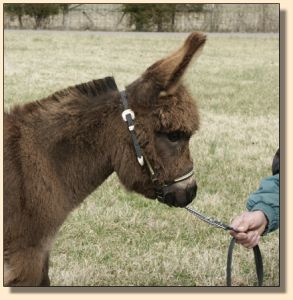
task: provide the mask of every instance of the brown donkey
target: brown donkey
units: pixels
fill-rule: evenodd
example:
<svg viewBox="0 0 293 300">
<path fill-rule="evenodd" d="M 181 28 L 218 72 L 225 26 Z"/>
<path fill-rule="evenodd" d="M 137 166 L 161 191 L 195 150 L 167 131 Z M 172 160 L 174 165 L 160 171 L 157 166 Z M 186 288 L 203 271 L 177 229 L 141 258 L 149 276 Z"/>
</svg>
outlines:
<svg viewBox="0 0 293 300">
<path fill-rule="evenodd" d="M 58 230 L 70 212 L 75 208 L 107 178 L 111 173 L 116 172 L 123 185 L 129 190 L 137 192 L 151 199 L 157 198 L 168 205 L 183 207 L 192 201 L 196 193 L 196 184 L 191 172 L 193 165 L 190 156 L 188 143 L 191 136 L 199 127 L 199 117 L 195 102 L 182 83 L 182 76 L 193 57 L 198 55 L 205 42 L 205 36 L 200 33 L 192 33 L 179 50 L 166 58 L 158 61 L 151 66 L 134 82 L 129 85 L 121 94 L 117 89 L 114 79 L 110 77 L 78 85 L 55 93 L 44 99 L 16 107 L 9 113 L 4 113 L 4 286 L 45 286 L 50 284 L 48 273 L 49 254 L 53 240 Z"/>
</svg>

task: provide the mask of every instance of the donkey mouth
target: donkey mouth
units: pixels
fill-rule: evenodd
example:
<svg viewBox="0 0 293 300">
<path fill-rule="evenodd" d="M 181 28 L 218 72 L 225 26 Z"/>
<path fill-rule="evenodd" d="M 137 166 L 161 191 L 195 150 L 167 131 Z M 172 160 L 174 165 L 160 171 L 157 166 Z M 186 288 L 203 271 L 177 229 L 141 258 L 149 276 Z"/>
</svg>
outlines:
<svg viewBox="0 0 293 300">
<path fill-rule="evenodd" d="M 164 203 L 168 205 L 168 206 L 179 207 L 184 207 L 191 203 L 192 201 L 196 196 L 197 190 L 197 186 L 195 182 L 191 185 L 190 185 L 184 189 L 176 189 L 173 191 L 166 192 L 163 199 L 159 199 L 159 201 Z"/>
</svg>

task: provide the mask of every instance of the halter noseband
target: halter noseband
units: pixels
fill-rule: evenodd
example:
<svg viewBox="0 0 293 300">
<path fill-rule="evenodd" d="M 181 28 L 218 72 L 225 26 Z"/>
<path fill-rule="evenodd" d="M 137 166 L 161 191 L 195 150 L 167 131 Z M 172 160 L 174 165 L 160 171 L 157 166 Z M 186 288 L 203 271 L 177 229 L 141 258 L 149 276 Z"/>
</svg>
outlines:
<svg viewBox="0 0 293 300">
<path fill-rule="evenodd" d="M 154 185 L 154 189 L 156 194 L 157 199 L 161 202 L 165 203 L 166 190 L 170 185 L 186 180 L 191 177 L 195 172 L 192 170 L 168 183 L 160 184 L 157 176 L 147 157 L 143 154 L 142 150 L 138 142 L 137 137 L 135 130 L 135 123 L 134 125 L 135 116 L 134 112 L 128 108 L 128 102 L 125 90 L 120 92 L 121 99 L 124 109 L 122 113 L 122 118 L 127 124 L 129 132 L 130 132 L 132 141 L 137 159 L 141 167 L 143 167 L 145 162 L 150 175 L 151 180 Z"/>
<path fill-rule="evenodd" d="M 167 203 L 166 198 L 169 196 L 166 192 L 166 188 L 172 184 L 185 180 L 189 178 L 194 174 L 193 170 L 187 173 L 182 176 L 175 179 L 171 183 L 161 185 L 150 163 L 147 158 L 143 153 L 137 139 L 135 129 L 134 122 L 135 116 L 134 112 L 130 109 L 128 109 L 128 103 L 125 91 L 120 92 L 122 102 L 124 107 L 124 111 L 122 113 L 122 117 L 125 122 L 127 122 L 129 132 L 130 132 L 136 155 L 138 161 L 142 168 L 145 161 L 147 167 L 150 174 L 150 177 L 153 183 L 157 198 L 160 202 Z M 262 256 L 258 245 L 253 248 L 256 267 L 257 278 L 258 280 L 258 285 L 262 287 L 263 279 L 263 265 Z M 223 223 L 211 218 L 207 217 L 192 209 L 188 207 L 185 207 L 188 211 L 195 215 L 200 219 L 216 227 L 221 228 L 225 230 L 233 230 L 237 232 L 237 230 Z M 232 258 L 233 250 L 235 243 L 235 238 L 232 238 L 230 244 L 228 251 L 227 261 L 226 278 L 227 282 L 227 286 L 231 286 Z"/>
</svg>

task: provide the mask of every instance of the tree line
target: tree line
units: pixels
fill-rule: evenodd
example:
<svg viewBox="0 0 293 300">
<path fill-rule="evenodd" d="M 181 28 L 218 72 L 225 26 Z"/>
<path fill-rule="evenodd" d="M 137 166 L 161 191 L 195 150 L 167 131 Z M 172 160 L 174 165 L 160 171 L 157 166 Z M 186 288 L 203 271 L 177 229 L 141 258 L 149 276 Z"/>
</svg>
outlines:
<svg viewBox="0 0 293 300">
<path fill-rule="evenodd" d="M 134 30 L 139 31 L 174 31 L 176 13 L 187 12 L 201 12 L 204 8 L 204 4 L 152 4 L 154 3 L 146 4 L 132 4 L 122 4 L 121 9 L 122 14 L 121 21 L 126 15 L 128 18 L 129 26 L 134 26 Z M 41 28 L 49 17 L 59 14 L 63 14 L 63 23 L 65 17 L 68 12 L 83 4 L 10 4 L 6 3 L 4 6 L 4 10 L 7 14 L 18 17 L 20 28 L 23 28 L 23 16 L 27 15 L 33 18 L 35 23 L 35 29 Z"/>
<path fill-rule="evenodd" d="M 6 3 L 4 6 L 4 11 L 8 14 L 12 16 L 17 16 L 21 30 L 23 27 L 23 16 L 27 15 L 33 18 L 35 23 L 35 29 L 41 28 L 49 17 L 61 13 L 65 15 L 71 10 L 81 5 L 81 4 L 77 5 L 65 4 L 19 4 L 21 3 L 14 4 L 10 4 Z"/>
<path fill-rule="evenodd" d="M 162 31 L 174 31 L 176 14 L 182 12 L 201 12 L 204 8 L 204 4 L 165 4 L 162 3 L 158 4 L 123 4 L 122 7 L 123 16 L 128 15 L 129 17 L 129 25 L 134 26 L 136 31 L 144 31 L 155 30 L 159 32 Z"/>
</svg>

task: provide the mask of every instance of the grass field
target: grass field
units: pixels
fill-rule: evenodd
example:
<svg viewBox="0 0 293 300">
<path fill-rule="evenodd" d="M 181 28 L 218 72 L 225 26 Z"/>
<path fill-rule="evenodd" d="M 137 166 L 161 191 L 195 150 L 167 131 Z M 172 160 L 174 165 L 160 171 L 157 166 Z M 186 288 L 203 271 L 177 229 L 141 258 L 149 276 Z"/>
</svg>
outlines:
<svg viewBox="0 0 293 300">
<path fill-rule="evenodd" d="M 72 213 L 62 227 L 55 242 L 51 256 L 50 273 L 52 285 L 142 286 L 225 286 L 226 253 L 230 237 L 227 233 L 210 227 L 195 218 L 182 209 L 168 207 L 133 193 L 126 192 L 114 174 L 91 195 L 77 210 Z M 244 210 L 248 194 L 256 189 L 262 177 L 270 175 L 272 158 L 278 146 L 279 132 L 278 37 L 274 35 L 210 35 L 201 57 L 188 71 L 184 81 L 198 101 L 201 117 L 201 128 L 191 141 L 191 148 L 199 191 L 192 205 L 204 213 L 229 223 L 235 216 Z M 112 75 L 120 88 L 134 80 L 151 64 L 177 48 L 187 35 L 144 35 L 118 34 L 104 35 L 76 32 L 5 31 L 4 56 L 4 89 L 5 109 L 9 110 L 14 104 L 39 99 L 67 86 Z M 264 286 L 279 286 L 279 231 L 262 238 L 260 246 L 263 253 L 265 273 Z M 241 286 L 255 285 L 256 277 L 252 251 L 237 246 L 233 260 L 233 284 Z"/>
</svg>

